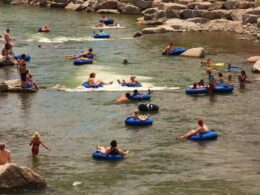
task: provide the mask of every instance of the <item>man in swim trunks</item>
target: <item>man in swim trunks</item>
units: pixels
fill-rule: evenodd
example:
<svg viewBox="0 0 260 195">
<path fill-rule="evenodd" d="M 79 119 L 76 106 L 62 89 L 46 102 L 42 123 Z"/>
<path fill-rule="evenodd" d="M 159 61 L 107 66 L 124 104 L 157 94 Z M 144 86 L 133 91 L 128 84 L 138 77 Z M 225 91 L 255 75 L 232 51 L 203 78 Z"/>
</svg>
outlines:
<svg viewBox="0 0 260 195">
<path fill-rule="evenodd" d="M 0 165 L 3 165 L 7 163 L 11 163 L 11 154 L 10 150 L 9 150 L 5 148 L 5 144 L 4 143 L 0 143 Z"/>
<path fill-rule="evenodd" d="M 122 96 L 117 99 L 116 100 L 117 103 L 126 103 L 130 102 L 130 97 L 131 97 L 130 93 L 126 93 L 125 96 Z"/>
</svg>

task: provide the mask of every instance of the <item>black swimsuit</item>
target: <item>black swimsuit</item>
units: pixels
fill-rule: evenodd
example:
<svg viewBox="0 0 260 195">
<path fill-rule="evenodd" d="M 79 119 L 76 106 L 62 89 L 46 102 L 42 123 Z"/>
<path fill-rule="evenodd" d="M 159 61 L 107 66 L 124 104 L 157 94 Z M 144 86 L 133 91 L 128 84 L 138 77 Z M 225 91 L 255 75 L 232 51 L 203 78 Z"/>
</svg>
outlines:
<svg viewBox="0 0 260 195">
<path fill-rule="evenodd" d="M 111 147 L 111 150 L 109 154 L 115 155 L 120 153 L 119 152 L 117 148 Z"/>
</svg>

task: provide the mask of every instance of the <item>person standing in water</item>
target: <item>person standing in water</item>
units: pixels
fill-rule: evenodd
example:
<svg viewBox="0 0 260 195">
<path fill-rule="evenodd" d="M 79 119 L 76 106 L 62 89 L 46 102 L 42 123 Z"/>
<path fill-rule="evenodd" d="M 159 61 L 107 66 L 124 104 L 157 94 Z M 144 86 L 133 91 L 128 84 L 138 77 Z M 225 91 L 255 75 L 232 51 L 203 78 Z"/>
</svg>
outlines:
<svg viewBox="0 0 260 195">
<path fill-rule="evenodd" d="M 11 163 L 11 151 L 5 148 L 5 144 L 0 142 L 0 165 L 5 165 L 3 164 Z"/>
<path fill-rule="evenodd" d="M 241 89 L 244 89 L 245 88 L 245 84 L 247 80 L 247 76 L 245 71 L 243 70 L 241 70 L 240 75 L 239 73 L 238 79 L 240 86 Z"/>
<path fill-rule="evenodd" d="M 209 92 L 212 93 L 214 91 L 215 87 L 216 81 L 213 74 L 212 73 L 211 69 L 207 69 L 206 71 L 208 75 L 209 81 Z"/>
<path fill-rule="evenodd" d="M 36 157 L 38 155 L 39 151 L 39 146 L 41 145 L 48 150 L 51 151 L 48 147 L 48 146 L 43 143 L 40 139 L 40 136 L 38 132 L 35 132 L 33 135 L 29 145 L 31 146 L 32 144 L 32 153 L 33 157 Z"/>
</svg>

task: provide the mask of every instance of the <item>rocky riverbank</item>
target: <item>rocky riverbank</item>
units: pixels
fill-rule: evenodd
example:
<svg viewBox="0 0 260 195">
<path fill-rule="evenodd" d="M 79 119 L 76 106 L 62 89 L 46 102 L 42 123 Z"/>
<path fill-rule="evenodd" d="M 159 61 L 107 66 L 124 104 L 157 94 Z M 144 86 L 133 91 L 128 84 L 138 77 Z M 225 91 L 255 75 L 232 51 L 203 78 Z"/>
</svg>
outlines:
<svg viewBox="0 0 260 195">
<path fill-rule="evenodd" d="M 79 11 L 96 12 L 104 14 L 124 14 L 143 15 L 137 21 L 138 24 L 143 24 L 144 28 L 141 32 L 135 33 L 135 36 L 140 36 L 144 34 L 171 32 L 202 31 L 222 31 L 235 32 L 241 34 L 241 39 L 260 39 L 260 0 L 249 1 L 229 0 L 210 0 L 206 1 L 198 0 L 50 0 L 1 0 L 5 3 L 14 5 L 21 4 L 25 4 L 39 6 L 46 6 L 52 8 L 63 8 L 67 10 Z"/>
</svg>

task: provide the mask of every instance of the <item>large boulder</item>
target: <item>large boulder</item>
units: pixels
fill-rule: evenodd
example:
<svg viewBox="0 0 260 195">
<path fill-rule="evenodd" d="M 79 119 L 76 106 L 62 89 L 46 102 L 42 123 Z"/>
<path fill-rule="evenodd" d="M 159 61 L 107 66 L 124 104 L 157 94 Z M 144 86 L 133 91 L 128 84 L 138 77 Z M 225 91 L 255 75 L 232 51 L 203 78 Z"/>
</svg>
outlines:
<svg viewBox="0 0 260 195">
<path fill-rule="evenodd" d="M 137 7 L 131 4 L 127 4 L 122 11 L 122 13 L 126 14 L 130 14 L 135 15 L 136 14 L 140 14 L 141 12 L 140 8 Z"/>
<path fill-rule="evenodd" d="M 120 14 L 120 12 L 118 10 L 114 9 L 100 9 L 96 12 L 103 14 Z"/>
<path fill-rule="evenodd" d="M 4 165 L 0 165 L 0 190 L 8 190 L 27 189 L 42 189 L 46 187 L 47 185 L 44 179 L 30 169 L 25 167 L 21 167 L 17 165 L 12 163 L 9 163 Z"/>
<path fill-rule="evenodd" d="M 225 9 L 231 10 L 229 9 L 235 9 L 239 7 L 239 2 L 235 0 L 229 0 L 225 2 L 224 5 Z"/>
<path fill-rule="evenodd" d="M 204 11 L 205 10 L 197 10 L 185 9 L 184 11 L 183 9 L 182 17 L 183 15 L 183 19 L 193 18 L 197 17 L 201 17 Z"/>
<path fill-rule="evenodd" d="M 80 5 L 82 4 L 75 4 L 72 2 L 70 2 L 65 8 L 66 10 L 79 11 L 83 9 L 84 8 Z"/>
<path fill-rule="evenodd" d="M 252 72 L 255 73 L 260 73 L 260 60 L 259 60 L 257 61 L 256 61 L 252 68 Z"/>
<path fill-rule="evenodd" d="M 102 9 L 117 9 L 118 3 L 120 3 L 116 0 L 107 0 L 109 1 L 105 1 L 100 4 L 99 3 L 96 7 L 97 10 Z"/>
<path fill-rule="evenodd" d="M 146 24 L 161 24 L 166 21 L 166 12 L 163 10 L 158 10 L 158 8 L 149 8 L 145 10 L 141 13 L 145 16 L 143 17 Z"/>
<path fill-rule="evenodd" d="M 182 11 L 170 9 L 167 9 L 166 12 L 166 17 L 169 18 L 181 18 L 182 12 Z"/>
<path fill-rule="evenodd" d="M 195 9 L 195 8 L 203 10 L 208 10 L 212 5 L 212 3 L 210 2 L 194 2 L 187 5 L 188 10 L 189 9 Z"/>
<path fill-rule="evenodd" d="M 230 10 L 214 10 L 212 11 L 204 11 L 201 16 L 201 17 L 206 18 L 210 20 L 218 19 L 223 18 L 230 20 L 232 18 L 231 15 L 232 11 Z"/>
<path fill-rule="evenodd" d="M 164 25 L 159 25 L 161 26 L 153 27 L 144 28 L 142 31 L 143 34 L 147 34 L 162 33 L 169 32 L 173 32 L 174 30 L 172 27 Z"/>
<path fill-rule="evenodd" d="M 256 24 L 258 19 L 259 17 L 260 19 L 260 15 L 247 14 L 243 14 L 242 17 L 242 23 L 245 24 L 249 23 L 254 24 Z"/>
<path fill-rule="evenodd" d="M 181 56 L 186 57 L 196 57 L 201 58 L 205 56 L 205 52 L 204 48 L 200 47 L 198 48 L 193 48 L 189 49 L 183 53 L 182 52 Z"/>
<path fill-rule="evenodd" d="M 152 1 L 138 0 L 136 0 L 134 4 L 135 5 L 140 8 L 142 9 L 146 9 L 152 7 Z"/>
<path fill-rule="evenodd" d="M 254 56 L 247 58 L 247 60 L 246 61 L 250 63 L 254 63 L 259 60 L 260 60 L 260 56 Z"/>
</svg>

